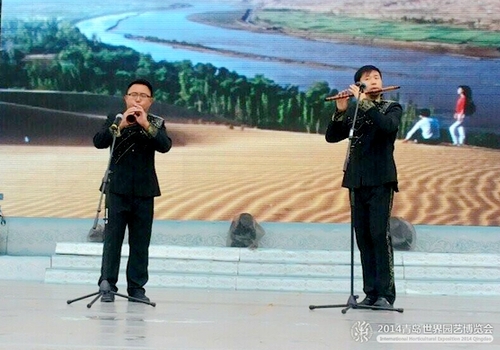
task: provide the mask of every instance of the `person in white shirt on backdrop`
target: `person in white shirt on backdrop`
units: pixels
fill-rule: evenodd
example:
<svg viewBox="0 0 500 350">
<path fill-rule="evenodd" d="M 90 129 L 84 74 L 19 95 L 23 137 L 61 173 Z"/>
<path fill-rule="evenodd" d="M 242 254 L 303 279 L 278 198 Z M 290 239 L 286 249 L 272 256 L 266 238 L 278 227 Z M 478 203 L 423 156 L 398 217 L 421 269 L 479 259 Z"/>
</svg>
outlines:
<svg viewBox="0 0 500 350">
<path fill-rule="evenodd" d="M 437 118 L 431 117 L 429 109 L 421 109 L 418 113 L 420 118 L 418 122 L 408 132 L 403 142 L 405 143 L 411 140 L 414 140 L 414 142 L 426 144 L 436 144 L 440 143 L 440 126 L 439 122 Z"/>
</svg>

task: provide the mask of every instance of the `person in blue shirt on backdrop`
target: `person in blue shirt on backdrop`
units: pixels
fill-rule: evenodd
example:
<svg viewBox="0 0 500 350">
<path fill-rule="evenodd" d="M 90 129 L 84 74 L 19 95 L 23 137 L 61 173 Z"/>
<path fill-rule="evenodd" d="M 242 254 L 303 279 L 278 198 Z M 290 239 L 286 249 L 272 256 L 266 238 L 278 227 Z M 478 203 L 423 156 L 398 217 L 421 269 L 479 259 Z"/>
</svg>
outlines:
<svg viewBox="0 0 500 350">
<path fill-rule="evenodd" d="M 421 109 L 418 113 L 420 118 L 418 122 L 408 132 L 403 142 L 405 143 L 411 140 L 414 140 L 414 142 L 426 144 L 436 144 L 440 143 L 440 124 L 438 118 L 432 117 L 429 109 Z"/>
</svg>

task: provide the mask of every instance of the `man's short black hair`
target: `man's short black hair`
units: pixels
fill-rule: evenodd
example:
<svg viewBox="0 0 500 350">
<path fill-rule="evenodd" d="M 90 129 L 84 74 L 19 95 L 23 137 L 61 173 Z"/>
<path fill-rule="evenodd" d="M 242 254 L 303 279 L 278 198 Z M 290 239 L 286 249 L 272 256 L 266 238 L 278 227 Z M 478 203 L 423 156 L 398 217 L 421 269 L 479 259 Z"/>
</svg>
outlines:
<svg viewBox="0 0 500 350">
<path fill-rule="evenodd" d="M 372 65 L 367 65 L 363 66 L 357 70 L 354 76 L 354 81 L 355 83 L 359 82 L 363 74 L 368 73 L 373 71 L 377 71 L 380 75 L 380 77 L 382 77 L 382 73 L 381 72 L 378 68 Z"/>
<path fill-rule="evenodd" d="M 138 84 L 147 86 L 150 91 L 152 98 L 154 95 L 154 93 L 152 85 L 148 80 L 140 78 L 133 81 L 129 84 L 127 88 L 126 93 L 128 93 L 128 91 L 132 85 Z"/>
<path fill-rule="evenodd" d="M 418 115 L 425 116 L 425 117 L 429 117 L 430 115 L 431 114 L 429 109 L 425 108 L 424 109 L 420 109 L 418 112 Z"/>
</svg>

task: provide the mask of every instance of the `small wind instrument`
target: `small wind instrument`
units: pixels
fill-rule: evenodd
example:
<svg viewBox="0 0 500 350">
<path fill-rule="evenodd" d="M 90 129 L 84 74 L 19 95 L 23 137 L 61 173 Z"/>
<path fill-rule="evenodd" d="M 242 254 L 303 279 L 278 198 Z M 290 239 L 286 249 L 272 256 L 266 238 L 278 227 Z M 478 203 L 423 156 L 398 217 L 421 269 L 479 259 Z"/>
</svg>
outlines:
<svg viewBox="0 0 500 350">
<path fill-rule="evenodd" d="M 348 90 L 344 90 L 335 95 L 326 97 L 324 101 L 329 101 L 336 100 L 348 97 L 355 96 Z M 382 93 L 388 91 L 396 90 L 400 88 L 400 86 L 389 86 L 382 88 L 363 92 L 368 95 L 374 95 Z"/>
</svg>

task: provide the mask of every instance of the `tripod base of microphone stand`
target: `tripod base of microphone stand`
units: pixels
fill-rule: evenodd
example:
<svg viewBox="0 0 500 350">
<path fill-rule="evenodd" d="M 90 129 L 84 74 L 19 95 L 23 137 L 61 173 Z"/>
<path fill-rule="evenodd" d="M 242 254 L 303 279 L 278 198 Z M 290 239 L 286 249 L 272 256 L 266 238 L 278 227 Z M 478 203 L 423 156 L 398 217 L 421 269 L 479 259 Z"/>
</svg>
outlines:
<svg viewBox="0 0 500 350">
<path fill-rule="evenodd" d="M 350 309 L 368 309 L 375 310 L 394 311 L 402 313 L 405 310 L 401 308 L 385 307 L 362 305 L 357 303 L 358 295 L 350 295 L 346 304 L 326 305 L 310 305 L 309 308 L 311 310 L 323 308 L 344 308 L 340 311 L 344 314 Z"/>
<path fill-rule="evenodd" d="M 74 299 L 66 301 L 68 305 L 74 302 L 85 299 L 94 296 L 96 297 L 88 304 L 87 303 L 87 308 L 91 308 L 94 303 L 105 294 L 110 294 L 128 299 L 130 301 L 146 304 L 155 307 L 156 303 L 129 296 L 112 291 L 108 281 L 103 279 L 99 286 L 99 291 L 94 293 L 93 293 Z"/>
</svg>

